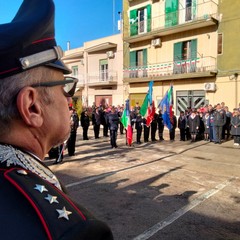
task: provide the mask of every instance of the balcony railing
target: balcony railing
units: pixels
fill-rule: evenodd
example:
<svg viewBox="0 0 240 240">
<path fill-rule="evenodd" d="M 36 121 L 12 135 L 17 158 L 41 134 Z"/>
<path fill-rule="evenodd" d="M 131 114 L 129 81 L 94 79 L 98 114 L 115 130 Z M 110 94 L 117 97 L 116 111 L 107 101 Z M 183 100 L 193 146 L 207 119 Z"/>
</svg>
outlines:
<svg viewBox="0 0 240 240">
<path fill-rule="evenodd" d="M 148 20 L 146 19 L 140 22 L 136 21 L 135 22 L 134 24 L 131 24 L 132 28 L 137 29 L 138 34 L 148 33 L 147 32 L 147 27 L 143 27 L 146 25 L 151 25 L 151 31 L 162 30 L 175 26 L 201 20 L 207 20 L 210 18 L 218 19 L 218 4 L 211 0 L 208 1 L 197 4 L 194 8 L 193 6 L 185 8 L 179 9 L 178 11 L 172 12 L 158 16 L 154 17 L 153 18 Z M 130 36 L 136 36 L 135 34 L 131 34 Z M 140 30 L 145 29 L 145 32 L 144 32 Z"/>
<path fill-rule="evenodd" d="M 118 78 L 117 71 L 114 71 L 104 70 L 102 71 L 91 73 L 88 74 L 88 83 L 93 84 L 98 83 L 102 84 L 107 83 L 105 84 L 112 82 L 117 82 Z"/>
<path fill-rule="evenodd" d="M 183 60 L 176 61 L 172 62 L 168 62 L 162 63 L 152 64 L 145 66 L 140 66 L 125 68 L 124 71 L 124 78 L 131 78 L 158 77 L 171 76 L 179 74 L 201 73 L 211 72 L 216 70 L 216 58 L 212 57 L 202 57 L 202 58 Z"/>
</svg>

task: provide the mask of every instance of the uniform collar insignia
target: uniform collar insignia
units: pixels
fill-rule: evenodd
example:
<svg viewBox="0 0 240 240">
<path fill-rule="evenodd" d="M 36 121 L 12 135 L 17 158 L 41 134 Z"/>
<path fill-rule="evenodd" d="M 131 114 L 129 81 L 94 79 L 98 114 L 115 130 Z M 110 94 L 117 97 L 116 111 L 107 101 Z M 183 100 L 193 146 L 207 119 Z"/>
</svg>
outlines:
<svg viewBox="0 0 240 240">
<path fill-rule="evenodd" d="M 64 206 L 62 210 L 61 209 L 57 209 L 55 210 L 59 213 L 59 217 L 57 218 L 66 218 L 64 219 L 69 220 L 68 215 L 72 214 L 73 213 L 69 211 L 68 212 Z"/>
<path fill-rule="evenodd" d="M 53 195 L 48 194 L 48 196 L 44 198 L 48 201 L 49 201 L 50 204 L 55 203 L 60 203 L 57 201 L 57 197 L 55 196 L 51 196 Z"/>
<path fill-rule="evenodd" d="M 37 187 L 33 188 L 41 193 L 45 192 L 43 191 L 48 191 L 44 185 L 35 184 L 37 185 L 35 186 Z"/>
<path fill-rule="evenodd" d="M 52 173 L 50 169 L 49 169 L 41 163 L 41 162 L 36 156 L 31 153 L 27 152 L 25 152 L 13 146 L 9 145 L 0 144 L 0 167 L 3 168 L 19 167 L 30 171 L 34 173 L 53 184 L 58 188 L 62 190 L 61 186 L 56 176 Z"/>
</svg>

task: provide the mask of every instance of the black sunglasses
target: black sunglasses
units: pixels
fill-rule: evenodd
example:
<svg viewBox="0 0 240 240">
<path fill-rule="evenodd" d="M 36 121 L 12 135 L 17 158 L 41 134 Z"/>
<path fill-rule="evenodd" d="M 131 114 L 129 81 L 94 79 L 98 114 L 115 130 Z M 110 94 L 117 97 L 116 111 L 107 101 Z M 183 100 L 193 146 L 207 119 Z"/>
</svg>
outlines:
<svg viewBox="0 0 240 240">
<path fill-rule="evenodd" d="M 74 95 L 76 88 L 76 84 L 77 86 L 78 79 L 73 77 L 65 77 L 64 80 L 55 81 L 49 82 L 41 82 L 34 84 L 31 85 L 31 87 L 51 87 L 59 85 L 64 85 L 63 89 L 64 91 L 64 95 L 67 97 L 72 97 Z"/>
</svg>

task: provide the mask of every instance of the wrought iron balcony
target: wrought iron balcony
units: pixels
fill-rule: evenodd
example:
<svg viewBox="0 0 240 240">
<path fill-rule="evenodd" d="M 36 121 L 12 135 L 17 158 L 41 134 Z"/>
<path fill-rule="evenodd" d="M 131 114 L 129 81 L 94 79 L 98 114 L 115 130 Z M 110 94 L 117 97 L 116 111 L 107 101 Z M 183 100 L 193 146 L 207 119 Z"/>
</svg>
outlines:
<svg viewBox="0 0 240 240">
<path fill-rule="evenodd" d="M 216 76 L 216 58 L 212 57 L 202 57 L 202 58 L 182 60 L 177 61 L 160 63 L 152 64 L 145 66 L 140 66 L 125 68 L 124 71 L 124 80 L 127 81 L 135 81 L 133 82 L 144 80 L 148 81 L 150 79 L 157 79 L 162 80 L 171 79 L 192 78 L 208 76 Z"/>
</svg>

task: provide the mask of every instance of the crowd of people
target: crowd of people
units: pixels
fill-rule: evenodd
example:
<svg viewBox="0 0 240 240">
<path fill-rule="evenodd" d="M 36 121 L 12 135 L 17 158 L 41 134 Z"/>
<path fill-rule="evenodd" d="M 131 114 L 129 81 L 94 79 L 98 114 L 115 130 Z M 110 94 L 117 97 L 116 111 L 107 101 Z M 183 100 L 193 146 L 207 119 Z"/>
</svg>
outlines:
<svg viewBox="0 0 240 240">
<path fill-rule="evenodd" d="M 233 138 L 235 147 L 240 145 L 240 103 L 238 108 L 234 108 L 231 113 L 224 102 L 214 105 L 210 104 L 196 108 L 192 108 L 188 107 L 185 111 L 181 111 L 179 117 L 176 117 L 173 110 L 170 116 L 170 122 L 171 126 L 168 130 L 164 122 L 162 111 L 160 108 L 154 114 L 151 123 L 147 125 L 147 119 L 140 114 L 141 106 L 137 103 L 130 111 L 130 115 L 131 125 L 136 135 L 136 144 L 141 144 L 142 142 L 157 141 L 164 141 L 163 135 L 164 129 L 169 131 L 169 140 L 174 142 L 176 129 L 178 128 L 180 133 L 180 141 L 186 141 L 188 140 L 192 142 L 203 140 L 213 142 L 216 144 L 220 144 L 224 141 L 229 140 Z M 111 147 L 116 149 L 117 145 L 116 141 L 118 130 L 120 134 L 125 134 L 125 132 L 121 119 L 124 107 L 119 105 L 117 107 L 111 106 L 105 107 L 92 105 L 91 114 L 88 113 L 88 110 L 84 110 L 81 115 L 80 119 L 83 130 L 83 140 L 88 140 L 88 129 L 90 125 L 90 119 L 92 119 L 95 140 L 98 139 L 100 135 L 100 126 L 103 126 L 103 137 L 109 137 L 108 132 L 110 132 Z"/>
</svg>

